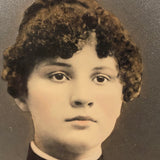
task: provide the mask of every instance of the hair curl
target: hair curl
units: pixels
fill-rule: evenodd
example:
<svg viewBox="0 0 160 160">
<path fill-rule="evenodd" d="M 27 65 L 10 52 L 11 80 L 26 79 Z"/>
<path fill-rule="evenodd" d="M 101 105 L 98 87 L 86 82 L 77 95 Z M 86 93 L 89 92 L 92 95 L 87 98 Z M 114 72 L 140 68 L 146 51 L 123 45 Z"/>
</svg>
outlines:
<svg viewBox="0 0 160 160">
<path fill-rule="evenodd" d="M 2 74 L 2 78 L 8 82 L 8 93 L 15 98 L 19 98 L 27 95 L 27 80 L 35 65 L 46 58 L 55 58 L 59 57 L 64 58 L 70 58 L 75 52 L 79 50 L 78 43 L 80 41 L 86 41 L 92 31 L 96 32 L 97 44 L 96 49 L 98 58 L 102 58 L 107 57 L 111 52 L 118 63 L 120 79 L 123 85 L 123 98 L 125 102 L 131 101 L 132 100 L 139 95 L 142 81 L 142 62 L 141 55 L 137 47 L 128 35 L 128 34 L 118 19 L 109 12 L 100 7 L 95 0 L 37 0 L 26 10 L 22 21 L 19 28 L 19 32 L 15 44 L 5 50 L 3 54 L 4 60 L 4 68 Z"/>
</svg>

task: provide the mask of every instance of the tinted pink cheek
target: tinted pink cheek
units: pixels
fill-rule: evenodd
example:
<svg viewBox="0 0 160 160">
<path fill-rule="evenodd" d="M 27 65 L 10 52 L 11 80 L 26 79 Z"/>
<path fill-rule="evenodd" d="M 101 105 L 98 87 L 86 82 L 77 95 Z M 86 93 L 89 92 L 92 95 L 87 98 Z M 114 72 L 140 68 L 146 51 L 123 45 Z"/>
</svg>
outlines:
<svg viewBox="0 0 160 160">
<path fill-rule="evenodd" d="M 36 92 L 32 92 L 31 99 L 30 98 L 31 106 L 31 107 L 35 107 L 39 109 L 39 110 L 43 110 L 43 112 L 45 112 L 49 110 L 54 109 L 58 103 L 62 102 L 61 101 L 60 96 L 58 94 L 54 93 L 43 92 L 39 91 L 34 91 Z"/>
<path fill-rule="evenodd" d="M 98 106 L 102 111 L 103 112 L 108 115 L 112 116 L 116 116 L 117 115 L 118 117 L 120 110 L 121 106 L 121 102 L 120 98 L 116 97 L 112 95 L 103 96 L 101 95 L 97 95 L 95 98 L 96 105 L 98 105 Z"/>
</svg>

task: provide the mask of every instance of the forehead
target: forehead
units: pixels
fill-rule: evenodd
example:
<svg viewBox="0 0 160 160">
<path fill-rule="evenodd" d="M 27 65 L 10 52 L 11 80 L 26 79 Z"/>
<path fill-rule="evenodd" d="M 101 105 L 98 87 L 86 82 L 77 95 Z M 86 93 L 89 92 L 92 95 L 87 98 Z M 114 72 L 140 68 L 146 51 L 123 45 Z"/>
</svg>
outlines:
<svg viewBox="0 0 160 160">
<path fill-rule="evenodd" d="M 117 74 L 118 70 L 118 66 L 116 62 L 114 57 L 108 56 L 104 58 L 100 58 L 97 56 L 96 47 L 96 43 L 94 42 L 90 43 L 89 43 L 83 46 L 82 50 L 80 50 L 73 54 L 73 55 L 71 58 L 65 59 L 59 57 L 55 59 L 54 58 L 50 58 L 45 60 L 38 64 L 36 68 L 40 69 L 45 68 L 51 68 L 55 67 L 62 68 L 66 68 L 71 69 L 77 71 L 81 71 L 86 72 L 92 70 L 97 70 L 104 69 L 116 74 Z"/>
<path fill-rule="evenodd" d="M 58 58 L 54 61 L 59 62 L 73 64 L 74 66 L 78 65 L 83 67 L 84 66 L 92 66 L 90 67 L 99 66 L 107 66 L 111 68 L 115 68 L 117 65 L 116 61 L 115 61 L 114 57 L 106 56 L 108 57 L 103 58 L 99 58 L 98 56 L 94 45 L 86 44 L 88 45 L 86 45 L 81 49 L 83 50 L 78 51 L 74 54 L 73 55 L 71 58 L 67 59 Z"/>
</svg>

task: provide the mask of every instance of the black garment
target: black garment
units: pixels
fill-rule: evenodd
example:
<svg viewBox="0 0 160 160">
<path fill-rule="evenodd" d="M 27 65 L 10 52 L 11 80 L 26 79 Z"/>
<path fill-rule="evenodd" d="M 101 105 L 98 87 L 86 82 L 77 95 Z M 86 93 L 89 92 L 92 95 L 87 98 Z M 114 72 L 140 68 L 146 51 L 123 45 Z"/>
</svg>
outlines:
<svg viewBox="0 0 160 160">
<path fill-rule="evenodd" d="M 29 146 L 28 155 L 26 160 L 47 160 L 43 158 L 42 158 L 33 152 L 32 148 L 30 147 L 32 146 Z M 101 157 L 97 160 L 103 160 L 103 155 L 101 155 Z"/>
<path fill-rule="evenodd" d="M 42 158 L 33 152 L 32 148 L 31 147 L 30 145 L 29 148 L 27 158 L 26 160 L 44 160 L 46 159 Z"/>
</svg>

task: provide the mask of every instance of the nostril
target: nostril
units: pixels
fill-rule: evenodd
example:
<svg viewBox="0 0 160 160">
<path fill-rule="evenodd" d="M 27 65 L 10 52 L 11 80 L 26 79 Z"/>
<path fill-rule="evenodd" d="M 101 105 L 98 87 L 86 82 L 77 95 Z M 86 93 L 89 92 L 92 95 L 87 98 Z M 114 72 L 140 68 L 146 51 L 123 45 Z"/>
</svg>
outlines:
<svg viewBox="0 0 160 160">
<path fill-rule="evenodd" d="M 78 101 L 73 102 L 76 104 L 74 105 L 82 105 L 82 103 Z"/>
<path fill-rule="evenodd" d="M 91 102 L 87 104 L 89 105 L 87 106 L 93 106 L 93 102 Z"/>
<path fill-rule="evenodd" d="M 72 106 L 74 107 L 78 107 L 87 106 L 92 107 L 93 106 L 93 102 L 89 102 L 89 103 L 81 101 L 82 100 L 76 100 L 72 102 Z"/>
</svg>

